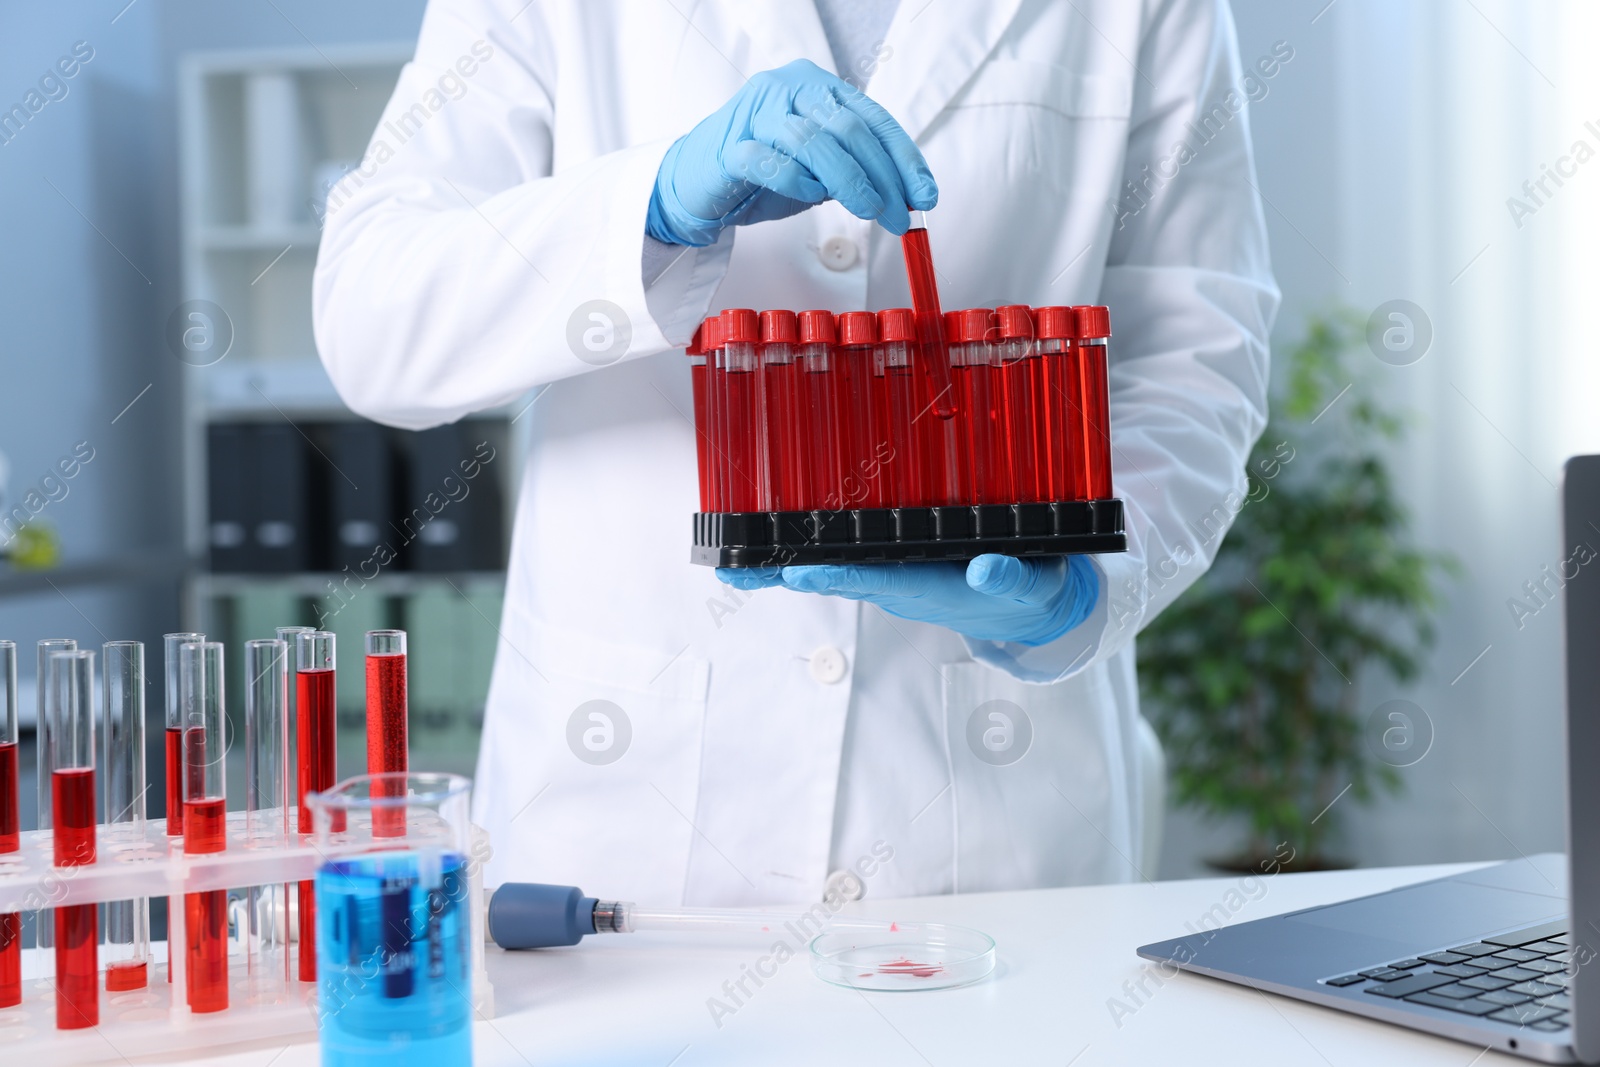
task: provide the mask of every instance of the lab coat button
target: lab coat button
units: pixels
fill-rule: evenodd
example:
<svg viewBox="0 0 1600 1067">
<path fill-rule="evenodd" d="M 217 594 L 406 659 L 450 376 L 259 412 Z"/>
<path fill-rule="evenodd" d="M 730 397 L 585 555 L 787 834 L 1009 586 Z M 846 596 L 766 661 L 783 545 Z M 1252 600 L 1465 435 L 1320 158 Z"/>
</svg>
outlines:
<svg viewBox="0 0 1600 1067">
<path fill-rule="evenodd" d="M 818 253 L 823 264 L 830 270 L 839 271 L 848 270 L 856 264 L 859 258 L 859 248 L 855 241 L 843 236 L 831 236 L 821 243 Z"/>
<path fill-rule="evenodd" d="M 831 873 L 825 882 L 824 899 L 834 896 L 845 901 L 856 901 L 861 899 L 864 894 L 864 883 L 853 871 L 840 869 Z"/>
<path fill-rule="evenodd" d="M 835 684 L 843 679 L 847 671 L 847 662 L 844 653 L 834 646 L 822 646 L 813 653 L 810 659 L 810 670 L 814 679 L 823 684 Z"/>
</svg>

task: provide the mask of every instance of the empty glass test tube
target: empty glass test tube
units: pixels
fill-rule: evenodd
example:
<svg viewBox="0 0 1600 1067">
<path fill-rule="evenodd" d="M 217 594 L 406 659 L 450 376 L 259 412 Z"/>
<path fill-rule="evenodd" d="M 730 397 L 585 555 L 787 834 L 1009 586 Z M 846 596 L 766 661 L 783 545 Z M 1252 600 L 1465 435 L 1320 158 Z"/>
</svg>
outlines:
<svg viewBox="0 0 1600 1067">
<path fill-rule="evenodd" d="M 35 678 L 37 735 L 41 740 L 36 751 L 37 789 L 37 829 L 50 830 L 53 824 L 50 767 L 50 758 L 45 727 L 49 684 L 49 657 L 56 652 L 77 650 L 77 640 L 67 638 L 41 639 L 37 644 L 36 673 Z M 50 948 L 54 943 L 54 922 L 50 910 L 42 909 L 35 913 L 36 946 L 41 950 Z M 54 956 L 47 952 L 40 952 L 39 957 L 44 979 L 48 980 L 54 965 Z"/>
<path fill-rule="evenodd" d="M 102 764 L 105 832 L 109 841 L 135 843 L 143 841 L 146 817 L 145 706 L 145 668 L 143 643 L 136 641 L 112 641 L 102 645 L 103 737 Z M 107 992 L 120 992 L 147 987 L 150 961 L 149 898 L 138 898 L 104 904 L 106 973 L 105 982 Z"/>
<path fill-rule="evenodd" d="M 221 642 L 184 643 L 178 651 L 182 713 L 184 828 L 184 854 L 218 853 L 226 849 L 224 662 Z M 188 1006 L 195 1014 L 218 1011 L 228 1008 L 228 944 L 227 889 L 185 893 L 184 910 L 185 983 Z"/>
<path fill-rule="evenodd" d="M 287 840 L 290 811 L 285 765 L 286 721 L 288 702 L 288 644 L 281 639 L 250 640 L 245 643 L 245 765 L 246 843 L 249 848 L 281 847 Z M 275 949 L 271 929 L 284 929 L 287 920 L 285 887 L 280 885 L 250 886 L 247 891 L 246 965 L 251 978 L 287 978 L 288 953 Z"/>
<path fill-rule="evenodd" d="M 0 640 L 0 854 L 16 852 L 20 846 L 20 811 L 18 743 L 19 710 L 17 704 L 17 659 L 15 642 Z M 16 912 L 0 913 L 0 1008 L 18 1005 L 21 999 L 21 914 Z"/>
<path fill-rule="evenodd" d="M 96 862 L 95 758 L 93 700 L 94 652 L 76 650 L 51 652 L 46 670 L 47 704 L 44 719 L 51 799 L 54 866 L 75 867 Z M 54 910 L 55 1000 L 57 1029 L 81 1029 L 98 1025 L 98 904 L 65 905 Z"/>
</svg>

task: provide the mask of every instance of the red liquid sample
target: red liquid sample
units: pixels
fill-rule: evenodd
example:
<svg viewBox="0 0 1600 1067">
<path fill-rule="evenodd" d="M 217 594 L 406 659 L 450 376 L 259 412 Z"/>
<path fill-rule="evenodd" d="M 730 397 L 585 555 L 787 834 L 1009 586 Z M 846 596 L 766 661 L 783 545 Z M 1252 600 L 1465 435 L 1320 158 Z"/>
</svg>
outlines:
<svg viewBox="0 0 1600 1067">
<path fill-rule="evenodd" d="M 306 794 L 331 788 L 336 780 L 336 672 L 332 669 L 296 671 L 297 786 L 298 830 L 301 834 L 313 833 L 312 813 L 305 801 Z M 298 973 L 302 981 L 316 981 L 314 882 L 307 880 L 299 883 L 299 919 L 302 936 L 299 942 Z"/>
<path fill-rule="evenodd" d="M 53 825 L 54 862 L 55 866 L 75 866 L 94 863 L 96 855 L 95 772 L 92 768 L 54 770 L 51 781 Z"/>
<path fill-rule="evenodd" d="M 1083 483 L 1083 466 L 1079 455 L 1082 441 L 1082 417 L 1078 406 L 1077 371 L 1074 355 L 1066 341 L 1055 341 L 1060 350 L 1043 351 L 1048 412 L 1056 445 L 1053 453 L 1061 462 L 1052 464 L 1050 475 L 1050 499 L 1056 501 L 1086 499 Z"/>
<path fill-rule="evenodd" d="M 185 930 L 187 943 L 186 964 L 187 1002 L 192 1012 L 205 1013 L 226 1010 L 229 1002 L 227 963 L 227 890 L 214 890 L 185 895 Z"/>
<path fill-rule="evenodd" d="M 958 425 L 961 432 L 961 447 L 965 454 L 965 478 L 972 487 L 973 499 L 980 504 L 1009 503 L 1001 487 L 1000 471 L 995 456 L 994 404 L 991 388 L 991 368 L 985 364 L 965 364 L 954 368 L 959 408 Z"/>
<path fill-rule="evenodd" d="M 98 910 L 96 904 L 81 904 L 55 908 L 56 1024 L 58 1029 L 79 1029 L 98 1025 Z"/>
<path fill-rule="evenodd" d="M 934 412 L 940 419 L 950 419 L 956 412 L 956 400 L 952 385 L 950 362 L 927 229 L 909 229 L 902 237 L 902 249 L 906 264 L 917 328 L 921 359 L 925 362 L 934 402 Z"/>
<path fill-rule="evenodd" d="M 1063 464 L 1062 441 L 1059 435 L 1059 419 L 1051 418 L 1056 406 L 1049 389 L 1047 362 L 1050 357 L 1036 350 L 1026 361 L 1030 380 L 1029 390 L 1033 405 L 1032 420 L 1035 438 L 1034 475 L 1030 499 L 1036 501 L 1049 501 L 1060 499 L 1053 495 L 1053 485 Z"/>
<path fill-rule="evenodd" d="M 902 975 L 927 978 L 936 976 L 945 972 L 945 968 L 940 963 L 918 963 L 903 957 L 896 960 L 880 963 L 877 969 L 877 974 L 887 974 Z"/>
<path fill-rule="evenodd" d="M 828 370 L 835 357 L 830 353 L 817 357 L 807 357 L 802 364 L 801 379 L 805 396 L 805 414 L 802 424 L 802 436 L 805 442 L 807 470 L 804 498 L 799 503 L 800 511 L 826 507 L 827 499 L 839 496 L 839 434 L 834 377 Z"/>
<path fill-rule="evenodd" d="M 120 992 L 145 988 L 148 983 L 148 963 L 143 960 L 126 960 L 109 964 L 105 973 L 105 983 L 107 992 Z"/>
<path fill-rule="evenodd" d="M 1003 440 L 1005 452 L 1003 461 L 1007 469 L 1006 481 L 1012 493 L 1011 503 L 1036 500 L 1035 485 L 1035 469 L 1038 452 L 1033 422 L 1034 408 L 1029 359 L 1006 359 L 998 370 L 1001 384 Z"/>
<path fill-rule="evenodd" d="M 192 1011 L 200 1013 L 224 1010 L 228 1005 L 227 956 L 227 894 L 225 889 L 185 894 L 186 978 L 187 1001 Z M 224 851 L 226 842 L 226 811 L 224 797 L 210 797 L 186 801 L 184 847 L 185 854 L 206 854 Z M 198 759 L 203 765 L 205 746 L 192 738 L 188 750 L 191 759 Z"/>
<path fill-rule="evenodd" d="M 799 432 L 800 408 L 796 379 L 798 371 L 792 358 L 786 362 L 764 362 L 761 371 L 761 403 L 767 432 L 764 452 L 767 459 L 767 499 L 762 510 L 797 510 L 803 493 L 804 471 Z"/>
<path fill-rule="evenodd" d="M 14 1006 L 21 1003 L 21 913 L 0 913 L 0 1008 Z"/>
<path fill-rule="evenodd" d="M 1112 496 L 1107 361 L 1107 345 L 1076 345 L 1074 351 L 1081 354 L 1078 363 L 1081 375 L 1080 390 L 1080 405 L 1084 414 L 1084 466 L 1088 499 L 1107 499 Z"/>
<path fill-rule="evenodd" d="M 366 690 L 367 774 L 408 771 L 407 718 L 407 656 L 403 653 L 369 654 L 366 658 Z M 396 837 L 405 835 L 406 809 L 400 808 L 374 808 L 372 815 L 372 832 L 375 837 Z M 373 789 L 373 796 L 402 795 L 403 787 L 395 783 L 377 783 Z"/>
<path fill-rule="evenodd" d="M 842 435 L 848 443 L 844 454 L 841 509 L 881 507 L 884 460 L 892 456 L 892 451 L 877 417 L 876 382 L 871 350 L 865 347 L 840 349 Z"/>
<path fill-rule="evenodd" d="M 726 509 L 735 512 L 758 511 L 759 491 L 757 476 L 757 442 L 756 427 L 757 375 L 742 361 L 726 370 L 723 376 L 723 400 L 726 454 L 724 460 L 728 472 Z"/>
<path fill-rule="evenodd" d="M 936 442 L 932 432 L 933 424 L 941 422 L 930 413 L 922 411 L 924 390 L 920 386 L 920 374 L 907 362 L 887 367 L 883 378 L 885 401 L 882 411 L 882 423 L 887 425 L 893 450 L 883 507 L 926 506 L 934 503 L 934 480 L 929 469 Z"/>
<path fill-rule="evenodd" d="M 181 836 L 183 832 L 182 749 L 182 729 L 178 727 L 168 727 L 165 732 L 166 814 L 166 832 L 169 837 Z"/>
<path fill-rule="evenodd" d="M 706 406 L 706 391 L 707 369 L 704 361 L 691 365 L 691 375 L 696 444 L 699 502 L 700 512 L 710 512 L 712 508 L 708 465 L 709 437 L 708 413 Z"/>
<path fill-rule="evenodd" d="M 0 853 L 16 852 L 20 846 L 18 746 L 13 742 L 0 744 Z"/>
<path fill-rule="evenodd" d="M 0 853 L 17 852 L 20 846 L 19 819 L 18 744 L 9 742 L 0 745 Z M 14 1006 L 21 1001 L 21 913 L 0 913 L 0 1007 Z"/>
</svg>

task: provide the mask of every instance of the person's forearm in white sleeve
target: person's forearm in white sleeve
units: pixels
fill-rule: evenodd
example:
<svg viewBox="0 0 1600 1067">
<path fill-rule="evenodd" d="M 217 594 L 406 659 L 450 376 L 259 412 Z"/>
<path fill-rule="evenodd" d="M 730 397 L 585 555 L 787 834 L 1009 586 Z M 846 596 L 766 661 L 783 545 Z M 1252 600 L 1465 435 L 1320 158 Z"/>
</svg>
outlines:
<svg viewBox="0 0 1600 1067">
<path fill-rule="evenodd" d="M 1245 462 L 1266 421 L 1269 334 L 1280 298 L 1270 270 L 1266 231 L 1256 187 L 1234 24 L 1225 0 L 1182 0 L 1160 6 L 1142 41 L 1137 66 L 1154 77 L 1136 79 L 1125 178 L 1140 190 L 1118 204 L 1099 303 L 1112 307 L 1114 332 L 1109 376 L 1114 485 L 1125 506 L 1128 552 L 1094 557 L 1103 579 L 1100 600 L 1088 621 L 1056 641 L 1038 647 L 967 640 L 974 657 L 1028 681 L 1049 682 L 1076 672 L 1127 647 L 1141 628 L 1199 577 L 1215 557 L 1223 532 L 1246 498 Z M 1187 125 L 1229 98 L 1242 104 L 1210 141 L 1199 145 Z M 1195 148 L 1180 166 L 1173 149 L 1183 141 Z M 1166 176 L 1146 181 L 1168 159 Z"/>
<path fill-rule="evenodd" d="M 593 369 L 568 346 L 568 321 L 589 300 L 607 300 L 621 308 L 631 328 L 630 358 L 680 346 L 687 340 L 725 270 L 732 230 L 713 247 L 646 253 L 645 219 L 658 168 L 672 138 L 612 151 L 551 173 L 556 57 L 540 4 L 494 0 L 431 0 L 424 19 L 415 59 L 404 70 L 362 164 L 331 193 L 314 281 L 314 324 L 319 353 L 341 397 L 357 413 L 399 426 L 421 428 L 510 401 L 538 385 Z"/>
</svg>

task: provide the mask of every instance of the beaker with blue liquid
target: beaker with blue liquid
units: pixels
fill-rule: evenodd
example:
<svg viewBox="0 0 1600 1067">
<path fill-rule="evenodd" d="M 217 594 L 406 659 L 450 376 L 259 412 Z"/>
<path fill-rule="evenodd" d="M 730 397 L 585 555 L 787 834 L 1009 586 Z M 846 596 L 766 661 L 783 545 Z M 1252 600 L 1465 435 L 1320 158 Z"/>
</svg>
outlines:
<svg viewBox="0 0 1600 1067">
<path fill-rule="evenodd" d="M 398 1067 L 471 1063 L 473 910 L 470 901 L 468 779 L 453 775 L 396 772 L 355 777 L 308 798 L 314 814 L 317 845 L 329 858 L 317 871 L 315 924 L 321 1061 L 324 1067 L 375 1064 Z"/>
</svg>

